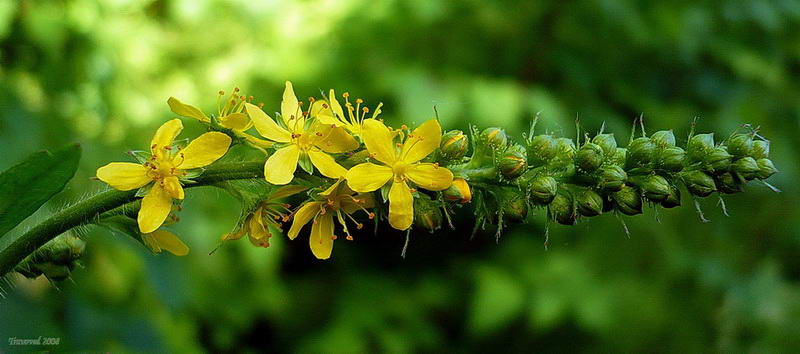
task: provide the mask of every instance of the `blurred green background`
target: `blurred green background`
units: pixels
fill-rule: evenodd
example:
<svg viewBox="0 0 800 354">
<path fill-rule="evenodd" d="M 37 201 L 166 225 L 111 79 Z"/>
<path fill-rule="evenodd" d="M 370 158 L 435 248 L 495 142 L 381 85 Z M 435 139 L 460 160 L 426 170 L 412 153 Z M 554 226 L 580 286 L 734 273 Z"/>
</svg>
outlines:
<svg viewBox="0 0 800 354">
<path fill-rule="evenodd" d="M 626 219 L 632 235 L 629 239 L 611 214 L 570 227 L 551 226 L 549 250 L 544 249 L 544 213 L 540 210 L 524 225 L 513 226 L 497 245 L 490 229 L 469 240 L 472 217 L 467 209 L 457 215 L 458 232 L 413 233 L 406 260 L 400 257 L 405 234 L 386 229 L 357 236 L 355 242 L 337 241 L 332 261 L 314 260 L 303 237 L 293 242 L 277 236 L 268 250 L 254 248 L 246 241 L 231 243 L 209 256 L 220 235 L 232 228 L 240 209 L 234 199 L 215 189 L 191 190 L 175 230 L 193 250 L 189 256 L 154 255 L 127 237 L 97 228 L 82 230 L 88 242 L 84 266 L 56 289 L 44 280 L 19 280 L 0 302 L 0 351 L 42 349 L 8 347 L 7 338 L 61 337 L 60 350 L 163 352 L 254 350 L 312 352 L 470 352 L 501 351 L 782 352 L 800 348 L 800 224 L 797 191 L 800 115 L 800 2 L 792 0 L 654 2 L 626 0 L 565 1 L 389 0 L 254 1 L 168 0 L 0 0 L 0 170 L 35 151 L 80 141 L 85 151 L 80 170 L 65 192 L 26 224 L 104 186 L 89 179 L 101 164 L 125 159 L 124 151 L 146 147 L 155 128 L 172 116 L 165 101 L 171 95 L 214 112 L 217 91 L 239 87 L 277 111 L 284 80 L 292 80 L 300 98 L 331 88 L 363 98 L 372 106 L 383 101 L 385 118 L 391 122 L 421 122 L 430 118 L 436 104 L 445 128 L 500 125 L 518 138 L 538 111 L 544 127 L 573 137 L 575 116 L 592 132 L 603 123 L 624 142 L 633 118 L 643 112 L 649 130 L 671 129 L 686 137 L 692 117 L 700 117 L 698 129 L 726 136 L 744 122 L 761 127 L 762 134 L 773 141 L 772 157 L 781 172 L 770 180 L 783 194 L 752 183 L 745 193 L 726 198 L 731 217 L 724 217 L 713 196 L 702 203 L 710 223 L 701 223 L 686 197 L 683 207 Z M 185 138 L 203 131 L 199 124 L 186 120 Z"/>
</svg>

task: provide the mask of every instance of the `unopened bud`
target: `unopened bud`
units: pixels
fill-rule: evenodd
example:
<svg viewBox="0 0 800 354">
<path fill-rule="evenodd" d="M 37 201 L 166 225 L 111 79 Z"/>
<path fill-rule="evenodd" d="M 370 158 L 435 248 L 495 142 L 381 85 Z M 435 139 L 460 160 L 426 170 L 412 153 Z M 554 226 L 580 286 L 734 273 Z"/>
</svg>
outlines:
<svg viewBox="0 0 800 354">
<path fill-rule="evenodd" d="M 667 180 L 663 177 L 659 175 L 648 175 L 646 176 L 638 176 L 630 178 L 630 182 L 638 186 L 643 193 L 645 197 L 654 202 L 660 202 L 667 198 L 670 192 L 670 186 Z"/>
<path fill-rule="evenodd" d="M 554 178 L 549 176 L 540 176 L 535 178 L 530 182 L 528 190 L 531 200 L 536 203 L 541 204 L 549 204 L 557 194 L 558 184 Z"/>
<path fill-rule="evenodd" d="M 702 171 L 696 170 L 685 171 L 680 174 L 689 192 L 695 196 L 704 197 L 708 196 L 716 190 L 716 186 L 712 177 Z"/>
<path fill-rule="evenodd" d="M 572 198 L 567 192 L 558 193 L 548 206 L 549 216 L 554 220 L 563 225 L 573 225 L 576 220 L 576 214 Z"/>
<path fill-rule="evenodd" d="M 757 160 L 763 158 L 768 158 L 770 149 L 769 142 L 762 140 L 757 140 L 753 142 L 753 150 L 751 156 Z"/>
<path fill-rule="evenodd" d="M 443 217 L 442 212 L 435 201 L 431 200 L 427 195 L 421 194 L 419 197 L 414 199 L 414 225 L 419 228 L 426 230 L 432 233 L 433 232 L 441 227 Z"/>
<path fill-rule="evenodd" d="M 469 144 L 468 138 L 461 130 L 452 130 L 447 132 L 442 136 L 440 148 L 444 158 L 448 160 L 455 160 L 463 158 L 467 152 Z"/>
<path fill-rule="evenodd" d="M 607 156 L 612 156 L 616 152 L 617 144 L 613 134 L 599 134 L 592 139 L 592 143 L 596 144 L 601 147 L 606 157 Z"/>
<path fill-rule="evenodd" d="M 575 145 L 574 141 L 568 138 L 556 138 L 556 149 L 557 153 L 556 156 L 561 158 L 570 159 L 574 156 L 575 150 Z"/>
<path fill-rule="evenodd" d="M 714 143 L 713 134 L 708 133 L 706 134 L 698 134 L 691 137 L 687 145 L 687 155 L 691 161 L 702 161 L 705 156 L 714 148 Z"/>
<path fill-rule="evenodd" d="M 751 180 L 757 178 L 759 175 L 760 169 L 758 164 L 756 160 L 749 156 L 737 160 L 732 164 L 732 169 L 743 177 L 747 180 Z"/>
<path fill-rule="evenodd" d="M 599 215 L 602 213 L 603 203 L 603 198 L 597 193 L 589 189 L 584 189 L 575 193 L 574 200 L 577 210 L 581 215 L 589 217 Z"/>
<path fill-rule="evenodd" d="M 484 129 L 480 135 L 481 140 L 489 146 L 495 149 L 500 149 L 505 147 L 507 143 L 507 138 L 506 134 L 503 129 L 495 127 L 492 127 Z"/>
<path fill-rule="evenodd" d="M 738 158 L 749 156 L 753 153 L 754 144 L 753 140 L 751 136 L 746 134 L 736 134 L 731 136 L 726 143 L 729 153 Z"/>
<path fill-rule="evenodd" d="M 715 148 L 705 155 L 703 161 L 705 165 L 707 171 L 716 174 L 727 172 L 731 164 L 732 155 L 727 151 L 725 147 L 720 146 Z"/>
<path fill-rule="evenodd" d="M 773 163 L 770 159 L 765 158 L 757 159 L 757 164 L 759 168 L 759 171 L 756 177 L 762 180 L 766 179 L 778 172 Z"/>
<path fill-rule="evenodd" d="M 471 192 L 470 187 L 466 180 L 462 178 L 455 178 L 452 183 L 450 187 L 443 192 L 443 195 L 446 200 L 461 203 L 463 204 L 471 202 Z"/>
<path fill-rule="evenodd" d="M 618 147 L 617 149 L 616 147 L 614 154 L 609 158 L 609 162 L 616 165 L 622 166 L 625 164 L 627 155 L 627 149 Z"/>
<path fill-rule="evenodd" d="M 498 163 L 501 172 L 507 179 L 515 178 L 522 174 L 527 168 L 526 148 L 521 145 L 516 144 L 509 147 L 502 155 Z"/>
<path fill-rule="evenodd" d="M 671 146 L 673 147 L 668 147 L 659 153 L 659 167 L 667 171 L 674 172 L 679 172 L 684 166 L 685 152 L 681 147 Z"/>
<path fill-rule="evenodd" d="M 728 172 L 722 174 L 715 177 L 715 182 L 717 190 L 723 193 L 728 194 L 732 194 L 742 192 L 744 184 L 740 177 L 735 176 L 733 173 Z"/>
<path fill-rule="evenodd" d="M 513 187 L 503 189 L 498 201 L 503 211 L 504 217 L 511 221 L 517 222 L 521 222 L 525 220 L 528 214 L 528 207 L 527 202 L 523 193 Z"/>
<path fill-rule="evenodd" d="M 627 153 L 626 166 L 631 167 L 636 167 L 646 165 L 653 161 L 653 158 L 656 151 L 656 146 L 649 138 L 641 137 L 632 141 L 627 148 Z"/>
<path fill-rule="evenodd" d="M 680 189 L 675 186 L 671 186 L 669 194 L 665 199 L 661 201 L 661 205 L 666 208 L 672 208 L 677 207 L 681 205 L 681 194 Z"/>
<path fill-rule="evenodd" d="M 600 178 L 599 187 L 607 192 L 611 192 L 618 191 L 624 186 L 627 179 L 627 175 L 625 171 L 620 166 L 616 165 L 608 165 L 601 168 L 600 173 Z"/>
<path fill-rule="evenodd" d="M 626 215 L 636 215 L 642 213 L 642 201 L 639 193 L 634 187 L 628 186 L 624 186 L 621 190 L 611 194 L 611 197 L 615 203 L 618 210 Z"/>
<path fill-rule="evenodd" d="M 674 147 L 676 142 L 674 134 L 672 130 L 663 130 L 655 132 L 651 135 L 650 139 L 656 146 L 661 148 Z"/>
<path fill-rule="evenodd" d="M 537 135 L 530 139 L 527 144 L 527 156 L 530 165 L 537 166 L 545 164 L 557 154 L 556 139 L 549 135 Z"/>
<path fill-rule="evenodd" d="M 575 157 L 575 165 L 585 171 L 590 172 L 599 168 L 603 161 L 604 157 L 604 151 L 599 145 L 592 143 L 586 143 L 579 149 Z"/>
</svg>

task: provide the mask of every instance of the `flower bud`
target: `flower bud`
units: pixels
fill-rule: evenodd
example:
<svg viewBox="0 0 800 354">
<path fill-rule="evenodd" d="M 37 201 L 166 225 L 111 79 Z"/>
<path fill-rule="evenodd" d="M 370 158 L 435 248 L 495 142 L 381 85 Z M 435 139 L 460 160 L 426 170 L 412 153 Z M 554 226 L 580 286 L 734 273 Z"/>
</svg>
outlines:
<svg viewBox="0 0 800 354">
<path fill-rule="evenodd" d="M 540 176 L 533 179 L 530 183 L 528 189 L 529 194 L 532 201 L 539 204 L 549 204 L 557 194 L 558 186 L 557 182 L 553 177 L 547 176 Z"/>
<path fill-rule="evenodd" d="M 491 127 L 484 129 L 480 135 L 482 141 L 486 143 L 490 147 L 496 149 L 500 149 L 505 147 L 507 143 L 507 138 L 506 134 L 503 129 L 495 127 Z"/>
<path fill-rule="evenodd" d="M 554 220 L 563 225 L 573 225 L 576 220 L 576 216 L 572 198 L 569 194 L 565 192 L 557 193 L 557 194 L 548 207 L 549 216 Z"/>
<path fill-rule="evenodd" d="M 70 275 L 70 266 L 68 265 L 57 264 L 52 262 L 47 262 L 43 263 L 39 263 L 34 265 L 37 269 L 43 273 L 47 278 L 53 281 L 62 281 L 67 279 Z"/>
<path fill-rule="evenodd" d="M 662 202 L 661 200 L 661 205 L 665 208 L 672 208 L 677 207 L 681 205 L 681 193 L 679 188 L 672 186 L 669 194 Z"/>
<path fill-rule="evenodd" d="M 512 187 L 513 188 L 505 188 L 503 193 L 501 195 L 499 202 L 503 212 L 504 217 L 511 221 L 518 222 L 522 222 L 527 218 L 528 212 L 528 206 L 524 194 Z"/>
<path fill-rule="evenodd" d="M 703 160 L 707 171 L 716 174 L 727 172 L 731 164 L 732 155 L 727 151 L 725 147 L 720 146 L 713 149 L 707 154 L 705 156 Z"/>
<path fill-rule="evenodd" d="M 759 171 L 756 177 L 762 180 L 766 179 L 778 172 L 773 163 L 770 159 L 765 158 L 757 159 L 757 164 L 759 168 Z"/>
<path fill-rule="evenodd" d="M 701 197 L 705 197 L 716 191 L 716 186 L 712 177 L 702 171 L 696 170 L 685 171 L 680 174 L 689 192 L 694 195 Z"/>
<path fill-rule="evenodd" d="M 767 158 L 769 157 L 769 150 L 770 152 L 769 142 L 764 140 L 757 140 L 753 142 L 753 151 L 751 156 L 756 159 Z"/>
<path fill-rule="evenodd" d="M 735 134 L 729 138 L 726 144 L 729 153 L 738 158 L 749 156 L 753 153 L 753 140 L 751 136 L 746 134 Z"/>
<path fill-rule="evenodd" d="M 606 156 L 612 156 L 616 151 L 617 147 L 617 143 L 615 139 L 613 134 L 599 134 L 592 139 L 592 143 L 596 144 L 601 147 L 603 151 Z"/>
<path fill-rule="evenodd" d="M 732 169 L 739 174 L 748 181 L 757 178 L 759 174 L 760 170 L 759 166 L 756 160 L 749 156 L 737 160 L 732 164 Z"/>
<path fill-rule="evenodd" d="M 440 147 L 442 155 L 446 160 L 455 160 L 463 158 L 467 152 L 469 144 L 468 138 L 461 130 L 452 130 L 443 134 Z"/>
<path fill-rule="evenodd" d="M 424 194 L 420 194 L 420 197 L 414 199 L 414 226 L 426 230 L 432 233 L 441 227 L 443 218 L 442 212 L 435 201 L 431 200 L 431 198 Z"/>
<path fill-rule="evenodd" d="M 650 139 L 656 146 L 661 148 L 674 147 L 676 142 L 674 134 L 672 130 L 663 130 L 655 132 L 651 135 Z"/>
<path fill-rule="evenodd" d="M 648 175 L 646 176 L 636 176 L 630 178 L 630 182 L 638 186 L 640 189 L 648 199 L 654 202 L 661 202 L 669 196 L 671 186 L 664 177 L 657 175 Z"/>
<path fill-rule="evenodd" d="M 714 143 L 713 134 L 710 133 L 706 134 L 698 134 L 691 137 L 687 145 L 687 155 L 691 161 L 701 161 L 705 155 L 707 155 L 714 147 Z"/>
<path fill-rule="evenodd" d="M 81 239 L 75 236 L 69 235 L 63 235 L 54 239 L 55 242 L 48 243 L 43 250 L 43 257 L 57 264 L 67 264 L 80 258 L 84 252 L 86 243 Z"/>
<path fill-rule="evenodd" d="M 620 166 L 616 165 L 608 165 L 601 168 L 600 173 L 600 179 L 599 186 L 603 191 L 610 192 L 618 191 L 624 186 L 627 179 L 627 175 L 625 171 Z"/>
<path fill-rule="evenodd" d="M 537 166 L 545 164 L 557 154 L 558 150 L 557 151 L 556 140 L 550 135 L 537 135 L 530 139 L 527 144 L 527 155 L 529 164 L 532 165 Z"/>
<path fill-rule="evenodd" d="M 522 174 L 527 168 L 527 160 L 525 147 L 516 144 L 509 147 L 503 154 L 498 163 L 501 172 L 507 179 L 515 178 Z"/>
<path fill-rule="evenodd" d="M 575 165 L 585 171 L 590 172 L 599 168 L 603 161 L 604 156 L 603 149 L 599 145 L 592 143 L 585 143 L 578 151 L 575 157 Z"/>
<path fill-rule="evenodd" d="M 626 166 L 631 167 L 636 167 L 646 165 L 652 161 L 656 150 L 656 146 L 649 138 L 641 137 L 632 141 L 627 148 L 627 155 Z"/>
<path fill-rule="evenodd" d="M 455 178 L 452 183 L 450 187 L 443 192 L 444 198 L 449 201 L 458 202 L 462 204 L 469 203 L 471 200 L 471 190 L 469 185 L 465 179 L 461 178 Z"/>
<path fill-rule="evenodd" d="M 622 166 L 625 164 L 627 153 L 627 149 L 625 148 L 618 148 L 620 147 L 616 148 L 614 153 L 609 159 L 609 163 L 617 165 Z"/>
<path fill-rule="evenodd" d="M 568 158 L 572 158 L 575 152 L 575 145 L 574 141 L 568 138 L 556 138 L 556 150 L 557 152 L 556 157 Z"/>
<path fill-rule="evenodd" d="M 602 213 L 603 203 L 603 198 L 597 193 L 589 189 L 584 189 L 575 193 L 574 200 L 577 210 L 581 215 L 589 217 L 599 215 Z"/>
<path fill-rule="evenodd" d="M 740 178 L 729 172 L 727 172 L 717 176 L 716 175 L 715 182 L 717 190 L 723 193 L 727 194 L 731 194 L 738 193 L 743 191 L 743 183 Z"/>
<path fill-rule="evenodd" d="M 634 187 L 624 186 L 621 190 L 611 194 L 611 197 L 616 204 L 618 210 L 626 215 L 636 215 L 642 213 L 642 201 L 639 192 Z"/>
<path fill-rule="evenodd" d="M 680 171 L 684 166 L 685 152 L 681 147 L 671 146 L 673 147 L 668 147 L 659 153 L 659 167 L 667 171 L 676 172 Z"/>
</svg>

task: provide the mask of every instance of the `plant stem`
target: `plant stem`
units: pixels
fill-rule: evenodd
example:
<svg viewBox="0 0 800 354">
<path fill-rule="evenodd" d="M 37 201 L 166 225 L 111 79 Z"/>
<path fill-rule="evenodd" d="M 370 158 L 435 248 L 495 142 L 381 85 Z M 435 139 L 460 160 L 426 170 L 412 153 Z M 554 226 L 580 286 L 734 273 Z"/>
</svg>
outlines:
<svg viewBox="0 0 800 354">
<path fill-rule="evenodd" d="M 24 233 L 15 237 L 8 236 L 0 240 L 0 276 L 8 273 L 27 256 L 46 243 L 57 236 L 77 226 L 90 223 L 97 218 L 100 214 L 136 200 L 136 191 L 105 190 L 49 216 L 48 218 Z M 194 182 L 186 184 L 185 188 L 204 186 L 230 180 L 250 179 L 263 178 L 263 162 L 240 162 L 238 163 L 223 163 L 210 166 L 198 177 L 194 178 Z"/>
</svg>

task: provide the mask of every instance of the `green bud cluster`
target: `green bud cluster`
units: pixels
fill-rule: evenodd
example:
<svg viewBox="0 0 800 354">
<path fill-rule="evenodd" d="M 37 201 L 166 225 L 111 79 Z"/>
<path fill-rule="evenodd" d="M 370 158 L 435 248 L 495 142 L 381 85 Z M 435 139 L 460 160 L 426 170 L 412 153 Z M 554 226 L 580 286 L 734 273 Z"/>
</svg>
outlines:
<svg viewBox="0 0 800 354">
<path fill-rule="evenodd" d="M 613 134 L 603 133 L 576 140 L 545 134 L 526 136 L 522 143 L 514 143 L 501 128 L 488 128 L 478 133 L 474 130 L 473 156 L 461 156 L 463 163 L 448 166 L 456 177 L 465 179 L 472 188 L 478 223 L 493 222 L 502 228 L 503 221 L 524 221 L 530 208 L 546 208 L 549 220 L 570 226 L 581 219 L 611 212 L 627 215 L 642 214 L 644 204 L 669 208 L 680 207 L 684 190 L 696 198 L 706 197 L 714 193 L 740 193 L 748 181 L 766 179 L 778 171 L 769 158 L 769 143 L 765 140 L 753 138 L 757 135 L 738 133 L 716 145 L 713 134 L 694 134 L 689 137 L 685 150 L 676 145 L 677 140 L 672 130 L 657 131 L 649 136 L 632 136 L 626 147 L 620 147 Z M 447 141 L 459 135 L 448 132 L 442 140 Z"/>
<path fill-rule="evenodd" d="M 75 236 L 65 234 L 55 238 L 47 243 L 29 256 L 22 262 L 16 266 L 15 271 L 29 278 L 35 278 L 42 274 L 52 281 L 59 281 L 66 280 L 77 265 L 85 250 L 85 241 Z"/>
</svg>

